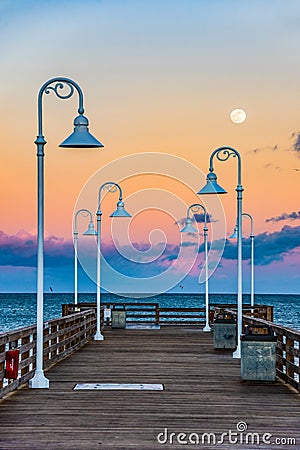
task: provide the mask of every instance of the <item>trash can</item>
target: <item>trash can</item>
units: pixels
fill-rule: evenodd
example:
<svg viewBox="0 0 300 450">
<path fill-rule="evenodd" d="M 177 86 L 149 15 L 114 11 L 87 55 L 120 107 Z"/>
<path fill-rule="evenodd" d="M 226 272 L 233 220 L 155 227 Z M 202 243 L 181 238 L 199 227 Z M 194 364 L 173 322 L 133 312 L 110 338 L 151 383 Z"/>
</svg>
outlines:
<svg viewBox="0 0 300 450">
<path fill-rule="evenodd" d="M 125 305 L 113 305 L 113 307 L 111 313 L 111 324 L 112 328 L 117 328 L 121 329 L 126 327 L 126 314 Z"/>
<path fill-rule="evenodd" d="M 243 380 L 270 381 L 275 381 L 276 377 L 276 343 L 277 339 L 271 327 L 262 325 L 256 325 L 250 326 L 250 325 L 245 328 L 245 333 L 241 335 L 241 377 Z"/>
<path fill-rule="evenodd" d="M 214 325 L 214 349 L 236 349 L 236 333 L 237 335 L 236 326 L 236 320 L 234 316 L 230 313 L 224 312 L 215 316 Z"/>
</svg>

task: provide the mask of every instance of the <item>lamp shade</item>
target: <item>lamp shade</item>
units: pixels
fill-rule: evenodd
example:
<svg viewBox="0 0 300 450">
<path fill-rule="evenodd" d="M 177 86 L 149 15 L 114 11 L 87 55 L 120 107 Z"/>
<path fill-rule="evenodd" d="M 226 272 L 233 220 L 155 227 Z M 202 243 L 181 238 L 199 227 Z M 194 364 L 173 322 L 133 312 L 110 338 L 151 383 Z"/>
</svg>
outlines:
<svg viewBox="0 0 300 450">
<path fill-rule="evenodd" d="M 89 223 L 88 229 L 87 231 L 83 233 L 83 235 L 88 236 L 93 236 L 97 235 L 97 233 L 95 229 L 94 230 L 94 225 L 93 223 Z"/>
<path fill-rule="evenodd" d="M 229 237 L 229 239 L 237 239 L 238 237 L 238 230 L 237 226 L 235 226 L 234 231 Z M 244 236 L 241 237 L 244 239 Z"/>
<path fill-rule="evenodd" d="M 217 182 L 217 177 L 215 173 L 214 172 L 210 172 L 207 176 L 207 182 L 205 186 L 197 193 L 200 194 L 220 194 L 227 193 L 227 191 L 222 188 Z"/>
<path fill-rule="evenodd" d="M 109 216 L 112 217 L 131 217 L 131 215 L 125 210 L 124 206 L 124 202 L 120 201 L 117 204 L 117 209 Z"/>
<path fill-rule="evenodd" d="M 238 236 L 237 231 L 237 226 L 235 226 L 234 231 L 229 237 L 231 239 L 237 239 Z"/>
<path fill-rule="evenodd" d="M 89 123 L 88 119 L 82 115 L 78 115 L 74 120 L 74 130 L 72 134 L 59 145 L 59 147 L 66 148 L 90 148 L 103 147 L 103 144 L 96 139 L 89 131 L 88 127 Z"/>
<path fill-rule="evenodd" d="M 183 233 L 196 233 L 199 231 L 194 227 L 193 227 L 192 223 L 192 219 L 188 218 L 186 218 L 186 225 L 184 227 L 180 232 Z"/>
</svg>

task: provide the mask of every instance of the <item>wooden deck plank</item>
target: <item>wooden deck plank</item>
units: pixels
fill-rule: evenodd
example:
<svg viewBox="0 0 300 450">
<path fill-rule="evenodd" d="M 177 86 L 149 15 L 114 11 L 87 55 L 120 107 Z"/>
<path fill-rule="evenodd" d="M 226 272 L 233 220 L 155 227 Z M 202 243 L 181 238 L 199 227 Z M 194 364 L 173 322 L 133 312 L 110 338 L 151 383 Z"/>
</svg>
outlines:
<svg viewBox="0 0 300 450">
<path fill-rule="evenodd" d="M 36 390 L 25 387 L 0 402 L 0 449 L 33 450 L 54 449 L 91 450 L 95 448 L 110 449 L 201 448 L 216 448 L 216 446 L 178 445 L 161 445 L 156 442 L 156 436 L 166 428 L 171 432 L 199 433 L 214 432 L 219 438 L 221 433 L 236 429 L 237 422 L 243 421 L 247 423 L 249 432 L 272 433 L 274 437 L 295 437 L 298 445 L 262 445 L 223 444 L 218 447 L 223 449 L 300 448 L 300 395 L 288 388 L 281 382 L 270 383 L 240 382 L 239 361 L 232 359 L 230 351 L 214 351 L 211 334 L 191 328 L 167 327 L 160 330 L 109 330 L 105 332 L 106 339 L 102 342 L 93 341 L 49 370 L 46 375 L 50 380 L 50 390 Z M 164 383 L 165 391 L 73 391 L 75 383 Z"/>
</svg>

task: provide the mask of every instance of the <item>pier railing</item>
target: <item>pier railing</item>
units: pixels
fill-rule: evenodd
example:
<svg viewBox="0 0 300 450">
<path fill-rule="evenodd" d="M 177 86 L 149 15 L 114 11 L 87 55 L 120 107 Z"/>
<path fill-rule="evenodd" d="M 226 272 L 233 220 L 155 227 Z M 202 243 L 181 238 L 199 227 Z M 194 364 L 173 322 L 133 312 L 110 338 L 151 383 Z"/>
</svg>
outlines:
<svg viewBox="0 0 300 450">
<path fill-rule="evenodd" d="M 128 323 L 141 322 L 158 325 L 205 325 L 205 308 L 187 307 L 160 307 L 159 303 L 133 302 L 123 303 L 109 303 L 105 302 L 101 307 L 101 327 L 111 325 L 111 312 L 114 306 L 124 305 L 126 312 L 126 320 Z M 273 320 L 273 306 L 267 305 L 257 305 L 252 308 L 248 305 L 243 305 L 243 314 L 250 314 L 255 317 L 271 321 Z M 96 302 L 83 302 L 75 305 L 74 303 L 62 304 L 62 315 L 65 316 L 72 314 L 76 311 L 84 311 L 92 308 L 96 308 Z M 236 304 L 227 304 L 211 303 L 210 308 L 211 319 L 213 316 L 214 312 L 222 311 L 229 308 L 232 309 L 236 308 Z"/>
<path fill-rule="evenodd" d="M 77 350 L 93 339 L 96 328 L 95 303 L 84 303 L 76 305 L 72 304 L 63 305 L 63 317 L 44 322 L 44 369 L 48 368 Z M 0 334 L 0 398 L 30 380 L 34 376 L 36 353 L 36 326 L 31 326 Z M 276 325 L 266 319 L 273 317 L 273 308 L 265 305 L 257 305 L 253 308 L 245 307 L 243 312 L 249 314 L 249 310 L 253 317 L 244 314 L 244 323 L 258 323 L 271 324 L 278 337 L 277 350 L 277 372 L 278 376 L 299 390 L 299 350 L 300 332 Z M 129 322 L 144 321 L 161 325 L 204 325 L 205 313 L 204 308 L 160 308 L 158 303 L 133 303 L 126 305 L 127 318 Z M 11 349 L 19 349 L 19 367 L 17 379 L 6 379 L 5 374 L 5 363 L 7 352 Z M 101 309 L 101 320 L 102 326 L 110 325 L 110 315 L 106 313 L 112 309 L 114 304 L 105 304 Z M 215 304 L 210 307 L 219 312 L 227 306 L 231 307 L 236 305 Z"/>
<path fill-rule="evenodd" d="M 299 364 L 300 356 L 300 352 L 299 348 L 300 344 L 300 331 L 279 325 L 269 321 L 251 317 L 244 315 L 243 318 L 243 325 L 264 325 L 271 326 L 277 337 L 276 356 L 276 372 L 277 376 L 295 388 L 300 392 L 300 368 Z"/>
<path fill-rule="evenodd" d="M 12 391 L 31 379 L 34 375 L 36 352 L 36 326 L 32 326 L 0 334 L 0 398 Z M 89 311 L 80 312 L 64 317 L 48 321 L 44 323 L 44 367 L 47 368 L 74 352 L 84 345 L 93 338 L 95 331 L 96 321 L 94 309 Z M 7 351 L 13 349 L 19 349 L 19 363 L 18 378 L 13 380 L 5 378 L 5 363 Z"/>
</svg>

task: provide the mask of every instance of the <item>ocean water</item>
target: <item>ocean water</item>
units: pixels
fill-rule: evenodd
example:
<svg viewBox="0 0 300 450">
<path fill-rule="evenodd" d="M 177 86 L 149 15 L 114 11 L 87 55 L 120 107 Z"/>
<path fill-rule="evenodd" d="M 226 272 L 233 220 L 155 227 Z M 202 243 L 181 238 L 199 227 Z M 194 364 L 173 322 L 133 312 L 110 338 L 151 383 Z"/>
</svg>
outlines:
<svg viewBox="0 0 300 450">
<path fill-rule="evenodd" d="M 4 293 L 0 294 L 0 333 L 32 325 L 36 323 L 36 294 L 24 293 L 26 294 Z M 289 294 L 285 295 L 274 294 L 255 294 L 255 304 L 274 305 L 274 322 L 292 328 L 300 330 L 300 295 Z M 161 294 L 157 296 L 139 299 L 132 297 L 121 297 L 114 294 L 101 294 L 101 300 L 102 304 L 109 303 L 144 302 L 155 303 L 159 303 L 161 307 L 204 307 L 205 303 L 205 299 L 204 294 Z M 74 298 L 73 293 L 46 293 L 44 296 L 44 321 L 61 317 L 62 303 L 72 303 Z M 237 295 L 229 294 L 210 294 L 210 303 L 236 303 L 237 299 Z M 96 294 L 78 294 L 78 302 L 96 302 Z M 250 295 L 244 295 L 243 300 L 244 304 L 250 304 Z"/>
</svg>

